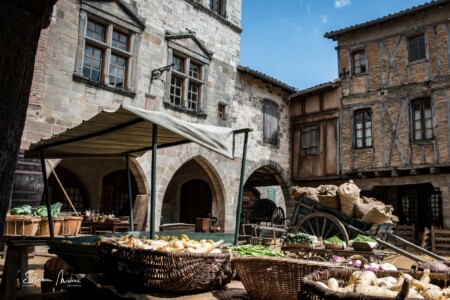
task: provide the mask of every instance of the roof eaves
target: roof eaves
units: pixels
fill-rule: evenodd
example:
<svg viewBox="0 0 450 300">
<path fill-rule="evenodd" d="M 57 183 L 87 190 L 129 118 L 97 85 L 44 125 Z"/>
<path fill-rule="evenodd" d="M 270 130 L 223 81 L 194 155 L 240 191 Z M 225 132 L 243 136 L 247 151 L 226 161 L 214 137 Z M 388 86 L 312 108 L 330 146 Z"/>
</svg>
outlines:
<svg viewBox="0 0 450 300">
<path fill-rule="evenodd" d="M 317 85 L 303 90 L 298 91 L 295 93 L 290 95 L 289 98 L 291 100 L 299 96 L 307 96 L 305 95 L 316 93 L 320 91 L 324 91 L 332 89 L 339 86 L 341 84 L 340 83 L 339 79 L 335 79 L 335 80 L 320 84 Z"/>
<path fill-rule="evenodd" d="M 375 25 L 377 24 L 384 23 L 391 20 L 422 10 L 450 2 L 450 0 L 434 0 L 429 2 L 406 9 L 399 12 L 387 15 L 383 17 L 378 18 L 374 20 L 347 27 L 342 29 L 325 33 L 323 37 L 336 40 L 339 35 Z"/>
<path fill-rule="evenodd" d="M 275 85 L 291 93 L 292 93 L 298 90 L 297 89 L 284 83 L 280 81 L 261 72 L 252 69 L 248 67 L 239 65 L 238 68 L 239 71 L 245 72 L 263 80 Z"/>
</svg>

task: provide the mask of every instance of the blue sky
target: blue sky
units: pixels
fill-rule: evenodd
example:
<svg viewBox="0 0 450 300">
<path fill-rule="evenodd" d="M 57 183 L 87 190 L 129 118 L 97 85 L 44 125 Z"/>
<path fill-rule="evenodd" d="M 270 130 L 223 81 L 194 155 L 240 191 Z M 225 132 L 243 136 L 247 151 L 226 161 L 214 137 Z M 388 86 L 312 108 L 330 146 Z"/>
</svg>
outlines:
<svg viewBox="0 0 450 300">
<path fill-rule="evenodd" d="M 335 48 L 336 42 L 323 37 L 326 33 L 369 21 L 431 1 L 418 0 L 279 0 L 242 0 L 242 18 L 241 51 L 240 64 L 264 73 L 298 89 L 305 89 L 337 78 L 337 54 Z"/>
</svg>

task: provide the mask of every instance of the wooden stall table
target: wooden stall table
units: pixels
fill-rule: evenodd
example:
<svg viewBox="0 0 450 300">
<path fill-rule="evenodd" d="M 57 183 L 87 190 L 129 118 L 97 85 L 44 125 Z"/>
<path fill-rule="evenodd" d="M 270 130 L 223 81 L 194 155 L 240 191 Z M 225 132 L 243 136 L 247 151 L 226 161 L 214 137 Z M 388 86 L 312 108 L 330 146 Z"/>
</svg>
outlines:
<svg viewBox="0 0 450 300">
<path fill-rule="evenodd" d="M 106 221 L 102 222 L 96 221 L 98 222 L 90 221 L 82 221 L 81 227 L 84 227 L 89 228 L 89 233 L 92 234 L 97 234 L 97 231 L 107 231 L 113 233 L 121 231 L 130 231 L 131 229 L 130 223 L 128 221 L 116 222 L 108 222 Z M 136 223 L 133 225 L 136 226 Z"/>
<path fill-rule="evenodd" d="M 290 253 L 294 254 L 298 257 L 296 258 L 330 261 L 332 260 L 332 256 L 335 255 L 340 256 L 346 258 L 353 256 L 361 256 L 367 260 L 368 262 L 375 261 L 379 263 L 386 257 L 393 254 L 392 252 L 388 252 L 381 250 L 375 249 L 371 251 L 356 251 L 351 247 L 347 247 L 341 250 L 331 249 L 327 249 L 323 246 L 313 248 L 289 245 L 285 245 L 287 246 L 282 246 L 281 250 L 285 253 Z"/>
</svg>

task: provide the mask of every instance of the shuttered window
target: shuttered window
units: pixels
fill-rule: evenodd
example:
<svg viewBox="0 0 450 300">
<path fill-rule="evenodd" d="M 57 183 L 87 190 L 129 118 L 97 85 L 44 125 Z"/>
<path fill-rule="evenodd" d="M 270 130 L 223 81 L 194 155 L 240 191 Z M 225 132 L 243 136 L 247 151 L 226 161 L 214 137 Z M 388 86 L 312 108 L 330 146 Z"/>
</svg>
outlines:
<svg viewBox="0 0 450 300">
<path fill-rule="evenodd" d="M 412 117 L 412 122 L 413 140 L 416 141 L 429 140 L 433 139 L 432 111 L 431 104 L 431 99 L 427 98 L 422 98 L 411 101 Z"/>
<path fill-rule="evenodd" d="M 319 127 L 318 123 L 313 125 L 307 125 L 302 127 L 301 132 L 301 156 L 310 155 L 315 155 L 319 154 L 319 150 L 318 152 L 319 146 Z"/>
<path fill-rule="evenodd" d="M 278 112 L 278 105 L 274 102 L 265 98 L 264 103 L 264 117 L 263 124 L 264 122 L 263 133 L 263 142 L 276 145 L 278 144 L 278 123 L 279 119 Z"/>
<path fill-rule="evenodd" d="M 362 109 L 354 112 L 354 148 L 367 148 L 372 147 L 372 113 L 370 109 Z"/>
</svg>

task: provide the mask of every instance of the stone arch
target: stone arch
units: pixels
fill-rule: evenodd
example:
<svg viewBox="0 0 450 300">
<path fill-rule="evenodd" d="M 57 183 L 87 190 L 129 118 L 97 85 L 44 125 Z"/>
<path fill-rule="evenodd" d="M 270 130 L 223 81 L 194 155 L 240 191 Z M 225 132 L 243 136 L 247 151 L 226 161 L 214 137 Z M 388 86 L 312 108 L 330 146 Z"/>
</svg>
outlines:
<svg viewBox="0 0 450 300">
<path fill-rule="evenodd" d="M 273 175 L 279 184 L 282 192 L 285 203 L 286 209 L 288 211 L 292 211 L 294 204 L 292 200 L 291 193 L 292 184 L 287 173 L 282 166 L 278 163 L 274 161 L 270 160 L 262 160 L 250 163 L 245 170 L 244 185 L 251 176 L 253 174 L 259 169 L 264 167 L 268 168 L 273 171 Z M 239 190 L 235 195 L 237 200 Z M 287 217 L 291 217 L 288 214 Z"/>
<path fill-rule="evenodd" d="M 227 192 L 225 188 L 225 183 L 229 182 L 228 176 L 225 172 L 221 172 L 216 168 L 217 164 L 211 163 L 218 160 L 217 154 L 201 149 L 194 149 L 188 148 L 176 159 L 170 160 L 169 164 L 165 166 L 160 178 L 161 179 L 158 185 L 156 211 L 161 212 L 165 195 L 170 182 L 177 171 L 187 163 L 193 160 L 200 165 L 203 170 L 205 171 L 211 182 L 211 187 L 213 195 L 213 210 L 217 211 L 218 222 L 219 226 L 224 226 L 225 222 L 226 206 Z M 156 228 L 159 228 L 159 218 L 156 218 Z"/>
</svg>

